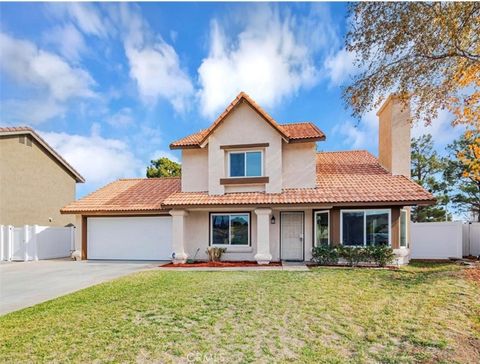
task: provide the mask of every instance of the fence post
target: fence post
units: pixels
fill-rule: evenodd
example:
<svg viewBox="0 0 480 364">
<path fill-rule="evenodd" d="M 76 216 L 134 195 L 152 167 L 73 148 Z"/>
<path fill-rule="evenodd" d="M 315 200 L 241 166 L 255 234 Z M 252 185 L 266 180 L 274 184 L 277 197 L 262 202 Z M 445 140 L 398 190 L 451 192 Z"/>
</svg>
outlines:
<svg viewBox="0 0 480 364">
<path fill-rule="evenodd" d="M 13 226 L 11 225 L 7 225 L 7 243 L 8 249 L 7 258 L 10 262 L 12 260 L 13 256 Z"/>
<path fill-rule="evenodd" d="M 0 259 L 1 261 L 6 260 L 5 257 L 5 244 L 6 242 L 4 230 L 4 225 L 0 225 Z"/>
<path fill-rule="evenodd" d="M 70 226 L 70 238 L 71 244 L 70 249 L 72 254 L 75 250 L 75 228 L 77 227 L 73 226 Z"/>
<path fill-rule="evenodd" d="M 29 259 L 28 249 L 29 247 L 29 225 L 24 225 L 23 230 L 23 241 L 24 257 L 24 261 L 28 261 Z"/>
<path fill-rule="evenodd" d="M 32 228 L 33 229 L 33 233 L 30 241 L 33 247 L 33 259 L 36 261 L 40 260 L 38 258 L 38 225 L 33 225 Z"/>
</svg>

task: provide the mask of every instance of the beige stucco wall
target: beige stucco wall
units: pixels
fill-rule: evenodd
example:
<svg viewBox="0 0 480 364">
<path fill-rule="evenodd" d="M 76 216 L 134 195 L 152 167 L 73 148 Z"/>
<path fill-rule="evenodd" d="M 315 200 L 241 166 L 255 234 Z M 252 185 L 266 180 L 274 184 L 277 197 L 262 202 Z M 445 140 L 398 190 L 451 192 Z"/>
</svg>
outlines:
<svg viewBox="0 0 480 364">
<path fill-rule="evenodd" d="M 227 151 L 219 148 L 223 145 L 269 143 L 264 152 L 264 174 L 271 179 L 265 186 L 259 186 L 258 191 L 265 189 L 266 192 L 273 193 L 277 193 L 281 191 L 282 187 L 282 139 L 279 133 L 262 118 L 248 105 L 244 103 L 238 106 L 222 123 L 208 139 L 208 164 L 209 168 L 208 185 L 210 194 L 224 194 L 225 190 L 224 186 L 220 184 L 220 179 L 228 177 L 227 170 Z M 241 191 L 243 187 L 238 187 L 236 191 Z"/>
<path fill-rule="evenodd" d="M 410 177 L 411 154 L 411 132 L 410 109 L 402 105 L 395 96 L 390 96 L 378 112 L 379 122 L 379 139 L 378 143 L 379 153 L 379 162 L 394 175 L 402 175 Z"/>
<path fill-rule="evenodd" d="M 313 215 L 315 210 L 326 210 L 320 206 L 317 208 L 284 208 L 272 209 L 272 213 L 276 220 L 276 224 L 269 224 L 270 244 L 270 253 L 272 256 L 272 261 L 276 261 L 280 260 L 281 254 L 281 244 L 280 240 L 281 230 L 281 213 L 291 211 L 304 212 L 304 252 L 306 261 L 310 261 L 312 257 L 314 226 Z M 197 248 L 201 248 L 196 259 L 207 259 L 206 250 L 209 245 L 210 238 L 209 233 L 209 211 L 198 211 L 192 210 L 186 218 L 186 227 L 185 250 L 189 257 L 193 257 Z M 235 252 L 230 249 L 223 257 L 224 260 L 255 260 L 254 257 L 257 251 L 257 218 L 253 208 L 237 209 L 239 208 L 226 208 L 222 209 L 212 209 L 211 212 L 223 212 L 227 213 L 236 212 L 251 212 L 251 248 L 241 247 Z M 334 245 L 338 245 L 340 241 L 340 211 L 343 209 L 351 209 L 348 207 L 343 208 L 336 208 L 330 209 L 330 242 Z M 393 249 L 399 249 L 399 207 L 382 207 L 377 208 L 384 209 L 391 209 L 391 241 Z M 407 255 L 409 251 L 405 251 Z M 373 209 L 376 207 L 369 207 Z"/>
<path fill-rule="evenodd" d="M 314 142 L 308 143 L 296 143 L 288 144 L 284 142 L 282 149 L 283 155 L 282 162 L 283 188 L 315 188 L 316 184 L 316 145 Z"/>
<path fill-rule="evenodd" d="M 181 179 L 183 192 L 199 192 L 208 191 L 208 148 L 202 149 L 186 149 L 182 150 L 182 177 Z"/>
<path fill-rule="evenodd" d="M 58 210 L 75 199 L 75 179 L 52 157 L 30 136 L 31 145 L 19 143 L 19 136 L 5 136 L 0 138 L 0 224 L 8 224 L 18 226 L 30 224 L 61 226 L 74 222 L 74 215 L 61 215 Z M 48 218 L 52 218 L 51 223 Z"/>
</svg>

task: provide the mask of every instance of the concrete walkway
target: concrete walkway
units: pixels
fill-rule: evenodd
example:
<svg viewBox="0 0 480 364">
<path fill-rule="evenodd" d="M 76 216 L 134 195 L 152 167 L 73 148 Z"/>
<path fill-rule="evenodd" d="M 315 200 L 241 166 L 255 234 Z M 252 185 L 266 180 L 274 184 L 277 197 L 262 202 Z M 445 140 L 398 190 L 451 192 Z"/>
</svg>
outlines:
<svg viewBox="0 0 480 364">
<path fill-rule="evenodd" d="M 110 280 L 139 271 L 159 266 L 160 262 L 131 262 L 109 261 L 81 261 L 77 262 L 69 260 L 46 260 L 34 262 L 10 262 L 0 265 L 0 315 L 27 307 Z"/>
</svg>

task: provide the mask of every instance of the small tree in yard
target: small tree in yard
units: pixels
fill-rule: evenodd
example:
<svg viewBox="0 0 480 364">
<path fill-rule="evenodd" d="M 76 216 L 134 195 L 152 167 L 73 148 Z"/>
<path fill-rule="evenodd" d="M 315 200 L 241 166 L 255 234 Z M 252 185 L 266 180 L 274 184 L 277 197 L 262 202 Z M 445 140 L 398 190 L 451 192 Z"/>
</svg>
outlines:
<svg viewBox="0 0 480 364">
<path fill-rule="evenodd" d="M 411 148 L 411 175 L 412 179 L 434 195 L 438 202 L 432 206 L 420 206 L 413 208 L 411 217 L 413 222 L 426 222 L 443 221 L 448 220 L 449 216 L 446 211 L 446 207 L 449 201 L 448 192 L 448 184 L 443 178 L 443 172 L 448 164 L 448 160 L 439 156 L 434 149 L 434 145 L 431 134 L 428 134 L 412 139 Z"/>
<path fill-rule="evenodd" d="M 156 160 L 151 160 L 150 164 L 147 168 L 146 172 L 146 176 L 149 178 L 168 177 L 181 176 L 181 165 L 178 163 L 173 161 L 166 157 L 163 157 Z"/>
<path fill-rule="evenodd" d="M 451 201 L 459 212 L 467 213 L 474 217 L 480 222 L 480 130 L 475 131 L 467 130 L 462 137 L 452 143 L 446 148 L 457 158 L 450 160 L 444 174 L 447 181 L 452 186 Z"/>
</svg>

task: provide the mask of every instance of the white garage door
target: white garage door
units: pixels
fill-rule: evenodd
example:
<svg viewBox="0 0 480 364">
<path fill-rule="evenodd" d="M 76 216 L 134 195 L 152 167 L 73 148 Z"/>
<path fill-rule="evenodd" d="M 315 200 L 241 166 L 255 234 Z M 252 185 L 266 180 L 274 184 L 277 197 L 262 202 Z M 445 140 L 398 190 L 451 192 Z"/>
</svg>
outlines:
<svg viewBox="0 0 480 364">
<path fill-rule="evenodd" d="M 171 260 L 172 248 L 171 244 L 172 234 L 171 217 L 167 216 L 164 217 L 157 216 L 153 217 L 93 217 L 87 219 L 87 259 L 94 259 L 135 260 Z"/>
</svg>

